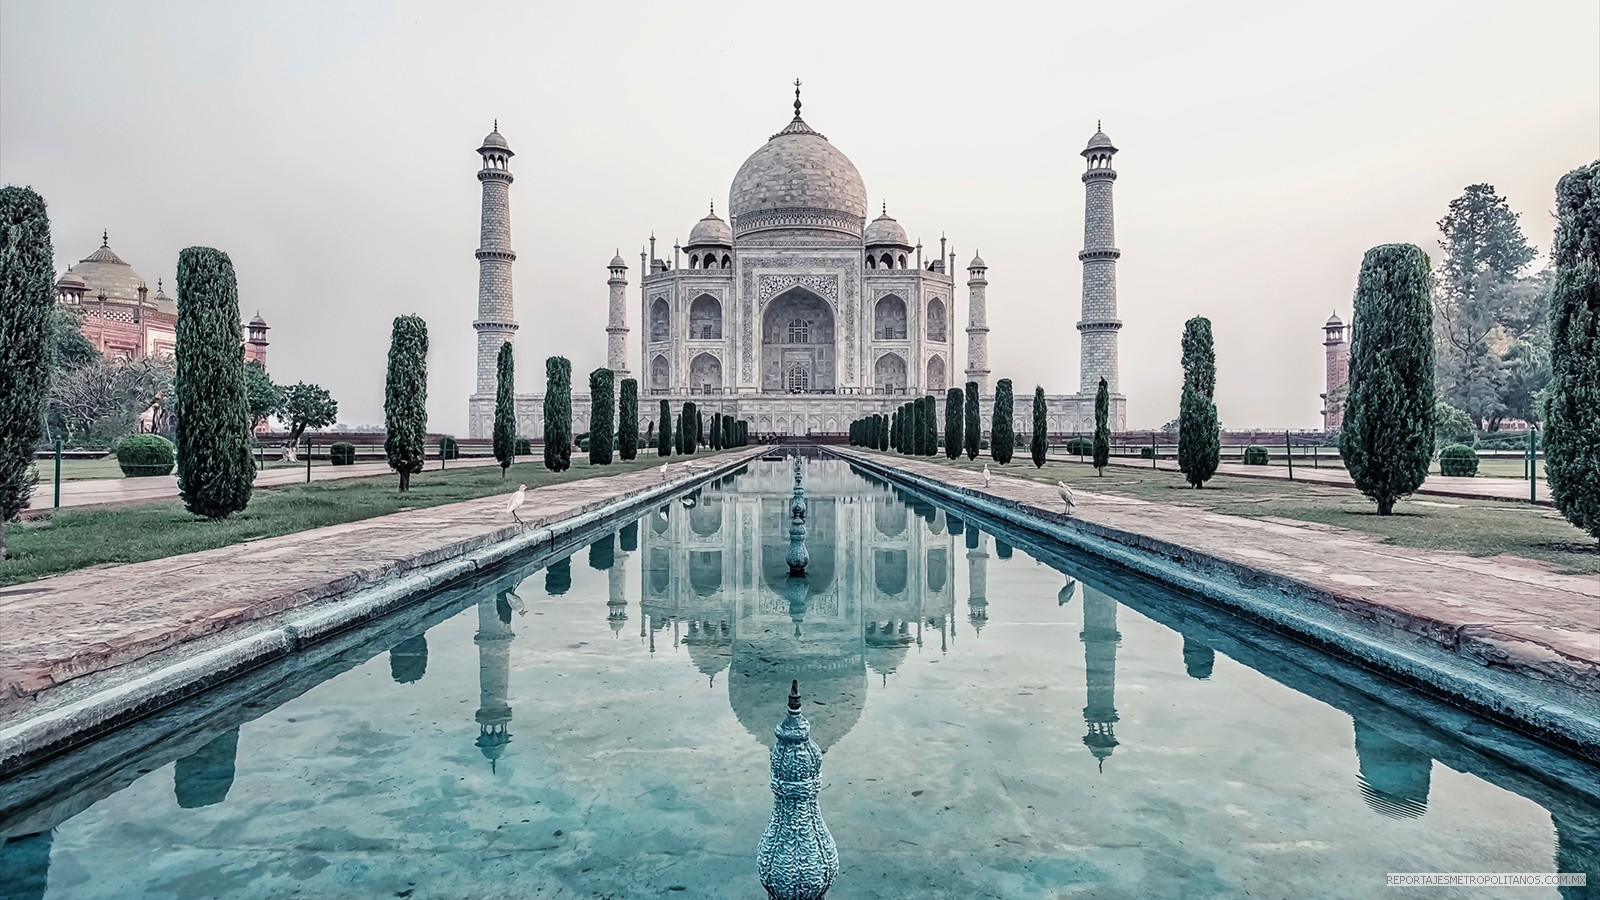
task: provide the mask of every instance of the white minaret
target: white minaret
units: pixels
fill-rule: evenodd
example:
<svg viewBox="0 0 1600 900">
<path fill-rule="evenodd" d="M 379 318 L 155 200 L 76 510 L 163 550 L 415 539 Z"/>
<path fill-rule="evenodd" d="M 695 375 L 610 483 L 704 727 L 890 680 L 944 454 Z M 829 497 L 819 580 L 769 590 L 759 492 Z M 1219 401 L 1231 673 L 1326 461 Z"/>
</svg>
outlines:
<svg viewBox="0 0 1600 900">
<path fill-rule="evenodd" d="M 475 397 L 492 399 L 496 392 L 496 369 L 497 355 L 502 344 L 513 341 L 517 330 L 513 299 L 512 264 L 517 256 L 511 248 L 509 217 L 509 188 L 513 179 L 508 167 L 510 157 L 514 155 L 505 139 L 498 131 L 496 122 L 493 130 L 478 149 L 484 163 L 477 176 L 482 185 L 481 244 L 475 254 L 480 266 L 478 313 L 473 325 L 477 333 L 477 372 Z M 486 424 L 473 415 L 471 437 L 488 437 L 477 432 Z"/>
<path fill-rule="evenodd" d="M 986 323 L 986 265 L 980 255 L 975 255 L 969 266 L 969 298 L 968 307 L 969 313 L 966 381 L 977 383 L 979 397 L 987 396 L 989 370 L 987 358 L 987 338 L 989 330 Z"/>
<path fill-rule="evenodd" d="M 608 368 L 612 370 L 619 385 L 621 380 L 631 376 L 626 366 L 626 343 L 629 330 L 626 325 L 625 315 L 627 276 L 627 266 L 618 251 L 608 266 L 609 312 L 607 331 L 608 341 Z"/>
<path fill-rule="evenodd" d="M 1118 333 L 1123 324 L 1117 319 L 1116 262 L 1120 255 L 1115 243 L 1112 187 L 1117 176 L 1111 164 L 1112 157 L 1118 150 L 1097 125 L 1097 131 L 1081 154 L 1087 160 L 1087 170 L 1082 177 L 1086 190 L 1084 248 L 1079 255 L 1083 270 L 1081 318 L 1077 325 L 1080 335 L 1080 396 L 1092 397 L 1097 393 L 1099 380 L 1105 378 L 1110 395 L 1119 395 Z"/>
</svg>

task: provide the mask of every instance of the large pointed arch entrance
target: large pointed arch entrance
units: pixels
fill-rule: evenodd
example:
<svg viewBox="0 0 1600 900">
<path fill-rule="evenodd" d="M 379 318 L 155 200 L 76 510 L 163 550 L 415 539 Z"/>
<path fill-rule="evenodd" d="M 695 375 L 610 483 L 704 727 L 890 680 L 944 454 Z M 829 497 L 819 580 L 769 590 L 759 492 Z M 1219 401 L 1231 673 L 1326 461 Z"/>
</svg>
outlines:
<svg viewBox="0 0 1600 900">
<path fill-rule="evenodd" d="M 831 307 L 823 298 L 805 288 L 796 286 L 773 298 L 767 305 L 762 322 L 762 371 L 761 388 L 764 393 L 831 393 L 836 387 L 836 358 L 834 317 Z"/>
</svg>

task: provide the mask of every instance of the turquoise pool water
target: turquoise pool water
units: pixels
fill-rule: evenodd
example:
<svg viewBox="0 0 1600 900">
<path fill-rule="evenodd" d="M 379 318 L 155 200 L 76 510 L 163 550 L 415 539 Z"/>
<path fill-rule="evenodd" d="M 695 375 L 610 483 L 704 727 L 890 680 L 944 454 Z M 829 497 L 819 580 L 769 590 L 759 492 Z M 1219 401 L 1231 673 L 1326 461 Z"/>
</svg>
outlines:
<svg viewBox="0 0 1600 900">
<path fill-rule="evenodd" d="M 2 789 L 28 801 L 1 803 L 0 897 L 761 897 L 753 855 L 771 808 L 766 752 L 792 677 L 799 680 L 813 736 L 826 751 L 821 802 L 844 867 L 830 897 L 1387 897 L 1386 872 L 1586 872 L 1596 881 L 1600 826 L 1596 770 L 1102 563 L 991 532 L 989 526 L 857 474 L 841 461 L 810 461 L 807 473 L 809 574 L 803 585 L 786 579 L 788 469 L 766 462 L 667 504 L 556 559 L 526 561 L 111 736 Z M 1516 897 L 1588 896 L 1582 889 L 1518 889 Z M 1493 896 L 1493 892 L 1433 889 L 1426 896 Z"/>
</svg>

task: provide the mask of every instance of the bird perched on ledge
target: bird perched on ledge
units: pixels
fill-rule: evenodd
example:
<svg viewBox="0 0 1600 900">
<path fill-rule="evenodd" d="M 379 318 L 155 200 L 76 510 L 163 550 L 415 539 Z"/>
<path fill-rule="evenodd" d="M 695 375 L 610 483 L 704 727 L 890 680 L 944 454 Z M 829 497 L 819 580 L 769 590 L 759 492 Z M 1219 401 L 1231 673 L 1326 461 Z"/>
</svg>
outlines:
<svg viewBox="0 0 1600 900">
<path fill-rule="evenodd" d="M 661 478 L 664 482 L 667 478 L 668 470 L 669 463 L 665 462 L 661 465 L 660 472 Z"/>
<path fill-rule="evenodd" d="M 1075 504 L 1073 492 L 1064 482 L 1058 480 L 1059 493 L 1065 504 L 1067 515 L 1071 514 Z"/>
<path fill-rule="evenodd" d="M 525 503 L 526 495 L 526 484 L 519 484 L 518 489 L 512 494 L 508 500 L 506 508 L 506 512 L 510 513 L 519 524 L 524 524 L 517 514 L 517 510 Z"/>
<path fill-rule="evenodd" d="M 987 463 L 986 462 L 982 472 L 985 488 L 990 487 L 991 481 L 991 474 Z"/>
</svg>

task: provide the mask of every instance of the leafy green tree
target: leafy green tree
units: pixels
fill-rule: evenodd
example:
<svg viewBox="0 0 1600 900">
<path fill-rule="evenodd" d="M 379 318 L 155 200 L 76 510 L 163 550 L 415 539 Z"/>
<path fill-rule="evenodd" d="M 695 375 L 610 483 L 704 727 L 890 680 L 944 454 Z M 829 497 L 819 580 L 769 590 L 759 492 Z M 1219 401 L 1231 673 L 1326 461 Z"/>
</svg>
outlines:
<svg viewBox="0 0 1600 900">
<path fill-rule="evenodd" d="M 1030 443 L 1030 456 L 1037 469 L 1042 467 L 1046 461 L 1048 450 L 1048 420 L 1045 396 L 1042 386 L 1037 385 L 1033 399 L 1032 432 Z"/>
<path fill-rule="evenodd" d="M 673 438 L 674 434 L 671 411 L 668 400 L 662 399 L 660 405 L 658 436 L 658 457 L 671 457 L 673 450 Z"/>
<path fill-rule="evenodd" d="M 210 247 L 190 247 L 181 251 L 177 270 L 178 312 L 175 330 L 176 369 L 174 392 L 181 412 L 176 429 L 178 484 L 182 501 L 191 513 L 215 521 L 247 507 L 255 474 L 245 390 L 236 276 L 228 254 Z"/>
<path fill-rule="evenodd" d="M 1542 421 L 1542 399 L 1553 373 L 1551 355 L 1548 347 L 1520 339 L 1513 342 L 1501 358 L 1505 376 L 1500 404 L 1506 415 L 1535 425 Z M 1499 423 L 1493 422 L 1490 430 Z"/>
<path fill-rule="evenodd" d="M 591 405 L 591 418 L 589 448 L 589 457 L 591 465 L 610 465 L 613 459 L 615 426 L 614 373 L 608 368 L 600 367 L 590 373 Z"/>
<path fill-rule="evenodd" d="M 1097 475 L 1103 476 L 1103 470 L 1109 463 L 1109 393 L 1107 381 L 1101 377 L 1097 391 L 1095 405 L 1095 429 L 1093 439 L 1093 464 L 1097 471 Z"/>
<path fill-rule="evenodd" d="M 289 426 L 287 444 L 295 447 L 307 428 L 322 428 L 333 424 L 337 418 L 338 404 L 327 390 L 319 385 L 298 382 L 293 385 L 282 388 L 283 400 L 279 415 Z"/>
<path fill-rule="evenodd" d="M 979 407 L 978 386 L 977 381 L 967 381 L 964 388 L 965 401 L 963 436 L 967 458 L 974 461 L 979 454 L 981 443 L 981 412 Z"/>
<path fill-rule="evenodd" d="M 268 419 L 279 414 L 282 409 L 284 401 L 283 389 L 273 383 L 264 366 L 258 359 L 246 362 L 244 377 L 246 398 L 252 433 Z"/>
<path fill-rule="evenodd" d="M 1187 321 L 1182 340 L 1182 363 L 1184 378 L 1180 403 L 1178 450 L 1179 468 L 1193 487 L 1199 488 L 1214 475 L 1220 462 L 1220 425 L 1214 400 L 1215 374 L 1215 356 L 1210 319 L 1196 316 Z"/>
<path fill-rule="evenodd" d="M 1476 428 L 1473 419 L 1465 412 L 1449 405 L 1441 399 L 1436 402 L 1434 412 L 1434 438 L 1435 448 L 1454 443 L 1463 443 L 1470 444 L 1475 440 Z"/>
<path fill-rule="evenodd" d="M 639 444 L 638 416 L 639 412 L 637 380 L 625 377 L 621 382 L 618 412 L 618 434 L 620 458 L 626 462 L 636 458 Z"/>
<path fill-rule="evenodd" d="M 995 399 L 991 427 L 991 456 L 998 465 L 1008 464 L 1012 457 L 1015 446 L 1013 419 L 1013 391 L 1011 379 L 1001 379 L 996 382 Z"/>
<path fill-rule="evenodd" d="M 427 408 L 427 360 L 429 341 L 426 323 L 420 316 L 402 315 L 393 320 L 385 389 L 386 458 L 389 465 L 399 476 L 399 491 L 409 491 L 411 475 L 422 472 L 426 459 Z"/>
<path fill-rule="evenodd" d="M 547 357 L 547 388 L 543 406 L 544 422 L 544 463 L 551 472 L 561 472 L 569 469 L 573 441 L 571 387 L 571 363 L 567 358 L 560 356 Z"/>
<path fill-rule="evenodd" d="M 1408 244 L 1391 244 L 1374 247 L 1364 256 L 1356 293 L 1347 396 L 1339 451 L 1356 486 L 1377 504 L 1379 515 L 1390 515 L 1397 500 L 1413 492 L 1427 478 L 1434 444 L 1435 364 L 1430 292 L 1431 276 L 1428 258 L 1418 247 Z"/>
<path fill-rule="evenodd" d="M 102 355 L 84 332 L 84 317 L 81 310 L 65 304 L 53 304 L 51 329 L 53 336 L 53 341 L 51 366 L 53 371 L 72 370 L 100 359 Z"/>
<path fill-rule="evenodd" d="M 6 186 L 0 189 L 0 561 L 5 560 L 5 523 L 27 507 L 37 477 L 33 464 L 35 448 L 43 434 L 54 347 L 53 250 L 46 201 L 29 187 Z"/>
<path fill-rule="evenodd" d="M 1600 160 L 1567 173 L 1556 185 L 1557 228 L 1551 254 L 1555 272 L 1549 307 L 1552 375 L 1545 396 L 1545 430 L 1546 470 L 1553 500 L 1568 521 L 1600 540 Z"/>
<path fill-rule="evenodd" d="M 496 364 L 496 399 L 492 435 L 492 448 L 494 456 L 500 464 L 503 479 L 514 458 L 516 433 L 514 379 L 514 351 L 510 341 L 505 341 L 498 350 Z"/>
</svg>

